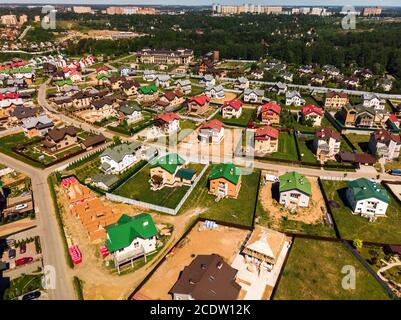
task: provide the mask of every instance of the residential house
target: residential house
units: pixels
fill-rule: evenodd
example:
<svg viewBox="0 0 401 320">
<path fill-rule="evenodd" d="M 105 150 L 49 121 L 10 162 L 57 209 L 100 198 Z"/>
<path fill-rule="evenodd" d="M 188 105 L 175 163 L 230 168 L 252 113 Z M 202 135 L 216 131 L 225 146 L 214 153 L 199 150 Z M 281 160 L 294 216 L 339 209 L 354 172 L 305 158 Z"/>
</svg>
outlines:
<svg viewBox="0 0 401 320">
<path fill-rule="evenodd" d="M 390 197 L 385 189 L 379 184 L 365 178 L 360 178 L 347 183 L 346 197 L 351 208 L 354 214 L 359 214 L 363 217 L 368 218 L 372 221 L 379 217 L 385 216 L 388 206 L 390 202 Z"/>
<path fill-rule="evenodd" d="M 190 80 L 186 80 L 180 79 L 173 84 L 176 86 L 176 89 L 182 92 L 186 95 L 190 94 L 192 90 L 192 84 Z"/>
<path fill-rule="evenodd" d="M 323 72 L 330 76 L 334 78 L 339 76 L 340 74 L 340 70 L 334 66 L 330 65 L 324 65 L 322 71 L 323 69 Z"/>
<path fill-rule="evenodd" d="M 297 70 L 301 73 L 304 74 L 312 74 L 314 71 L 314 69 L 312 65 L 304 65 L 302 66 Z"/>
<path fill-rule="evenodd" d="M 113 76 L 109 78 L 109 82 L 112 90 L 115 91 L 119 90 L 120 89 L 122 84 L 127 81 L 127 78 L 126 78 L 122 76 Z"/>
<path fill-rule="evenodd" d="M 89 121 L 93 121 L 94 122 L 99 121 L 113 117 L 117 117 L 118 113 L 115 107 L 115 99 L 111 97 L 104 97 L 104 98 L 97 100 L 92 101 L 91 104 L 91 108 L 89 117 L 90 117 Z"/>
<path fill-rule="evenodd" d="M 241 286 L 235 282 L 236 276 L 238 271 L 225 262 L 221 256 L 213 254 L 211 255 L 199 255 L 192 261 L 190 265 L 185 267 L 181 273 L 179 278 L 169 292 L 173 297 L 174 300 L 236 300 L 238 297 L 241 290 Z"/>
<path fill-rule="evenodd" d="M 138 105 L 134 104 L 129 104 L 126 102 L 121 102 L 117 110 L 118 112 L 118 117 L 121 122 L 123 121 L 127 121 L 128 126 L 129 125 L 143 119 L 142 111 L 140 107 Z"/>
<path fill-rule="evenodd" d="M 301 207 L 305 208 L 309 206 L 309 202 L 311 195 L 311 185 L 308 179 L 296 172 L 289 172 L 279 177 L 279 203 L 286 207 L 291 208 Z"/>
<path fill-rule="evenodd" d="M 103 190 L 107 190 L 106 191 L 110 190 L 111 187 L 116 184 L 119 180 L 118 176 L 112 174 L 108 174 L 98 173 L 100 174 L 96 174 L 92 179 L 91 177 L 91 183 L 95 186 Z"/>
<path fill-rule="evenodd" d="M 101 167 L 102 171 L 108 174 L 119 174 L 133 166 L 137 162 L 139 161 L 141 156 L 140 153 L 142 149 L 142 144 L 136 141 L 130 143 L 124 143 L 114 146 L 108 148 L 100 155 Z"/>
<path fill-rule="evenodd" d="M 44 148 L 51 152 L 57 152 L 73 146 L 77 146 L 78 144 L 77 129 L 72 126 L 68 126 L 61 128 L 54 128 L 48 131 L 43 142 Z"/>
<path fill-rule="evenodd" d="M 387 121 L 389 114 L 383 110 L 376 110 L 370 107 L 365 107 L 362 105 L 354 105 L 356 106 L 347 105 L 342 108 L 341 112 L 341 116 L 344 120 L 345 126 L 364 127 L 369 127 L 367 128 L 376 127 L 380 127 Z"/>
<path fill-rule="evenodd" d="M 206 75 L 204 76 L 203 76 L 199 83 L 199 84 L 205 86 L 203 87 L 207 87 L 214 86 L 216 83 L 216 81 L 212 75 Z"/>
<path fill-rule="evenodd" d="M 175 153 L 171 153 L 151 161 L 150 166 L 150 181 L 152 190 L 159 190 L 165 187 L 173 187 L 179 185 L 192 185 L 196 177 L 196 171 L 188 168 L 186 168 L 186 161 L 177 154 Z"/>
<path fill-rule="evenodd" d="M 256 69 L 251 72 L 251 74 L 252 78 L 256 80 L 262 80 L 264 76 L 264 71 L 261 69 Z"/>
<path fill-rule="evenodd" d="M 388 117 L 387 124 L 389 125 L 390 129 L 396 130 L 400 128 L 400 121 L 397 115 L 393 113 L 389 114 L 389 119 Z"/>
<path fill-rule="evenodd" d="M 281 82 L 277 82 L 270 90 L 278 95 L 285 95 L 288 89 L 287 85 L 286 84 Z"/>
<path fill-rule="evenodd" d="M 274 153 L 278 151 L 278 146 L 279 130 L 268 125 L 263 126 L 254 129 L 248 129 L 254 131 L 254 152 L 260 154 Z"/>
<path fill-rule="evenodd" d="M 159 97 L 159 94 L 158 89 L 154 84 L 152 84 L 148 86 L 141 86 L 138 90 L 137 101 L 145 103 L 152 102 L 156 101 Z"/>
<path fill-rule="evenodd" d="M 85 150 L 90 150 L 95 147 L 106 142 L 106 137 L 102 134 L 95 134 L 97 135 L 93 135 L 87 138 L 81 143 L 81 147 Z"/>
<path fill-rule="evenodd" d="M 143 75 L 143 80 L 148 82 L 152 82 L 155 81 L 156 77 L 156 71 L 154 70 L 144 70 Z"/>
<path fill-rule="evenodd" d="M 375 88 L 377 88 L 381 89 L 386 92 L 388 92 L 392 90 L 393 86 L 393 81 L 389 79 L 385 78 L 381 78 L 376 81 Z"/>
<path fill-rule="evenodd" d="M 138 215 L 130 217 L 124 214 L 120 218 L 116 223 L 106 226 L 107 238 L 105 245 L 107 249 L 112 255 L 114 259 L 114 264 L 118 270 L 120 265 L 140 257 L 144 256 L 146 262 L 146 257 L 157 250 L 157 239 L 158 231 L 151 216 L 145 212 Z"/>
<path fill-rule="evenodd" d="M 224 87 L 221 85 L 210 85 L 212 86 L 207 86 L 205 90 L 205 94 L 210 98 L 219 99 L 224 99 L 225 95 L 224 91 Z"/>
<path fill-rule="evenodd" d="M 355 77 L 346 77 L 343 81 L 343 83 L 349 87 L 355 88 L 359 87 L 360 83 L 359 78 Z"/>
<path fill-rule="evenodd" d="M 245 89 L 244 92 L 244 102 L 251 103 L 261 103 L 264 97 L 265 92 L 263 91 L 265 90 L 255 89 Z"/>
<path fill-rule="evenodd" d="M 302 97 L 299 92 L 295 91 L 287 91 L 285 97 L 286 105 L 289 106 L 293 105 L 294 106 L 302 106 L 305 104 L 305 100 Z"/>
<path fill-rule="evenodd" d="M 280 120 L 281 106 L 278 104 L 274 102 L 268 102 L 259 107 L 257 111 L 257 115 L 260 120 L 264 123 L 269 124 L 279 124 Z"/>
<path fill-rule="evenodd" d="M 247 78 L 243 77 L 240 77 L 236 79 L 234 83 L 234 88 L 238 90 L 244 90 L 248 88 L 249 88 L 249 80 Z"/>
<path fill-rule="evenodd" d="M 153 136 L 170 135 L 180 130 L 180 117 L 175 113 L 171 112 L 167 112 L 167 113 L 157 115 L 155 119 L 153 127 L 150 129 Z"/>
<path fill-rule="evenodd" d="M 315 152 L 317 159 L 323 162 L 329 160 L 334 160 L 336 156 L 340 151 L 341 137 L 339 133 L 330 128 L 323 128 L 315 133 L 313 144 Z"/>
<path fill-rule="evenodd" d="M 293 77 L 294 75 L 292 73 L 288 72 L 283 72 L 280 76 L 283 80 L 289 82 L 293 82 Z"/>
<path fill-rule="evenodd" d="M 132 80 L 128 80 L 123 82 L 120 84 L 120 87 L 123 92 L 127 97 L 131 97 L 136 96 L 138 92 L 138 87 L 139 89 L 140 85 L 137 81 Z"/>
<path fill-rule="evenodd" d="M 209 192 L 221 198 L 228 197 L 237 198 L 241 187 L 241 178 L 240 169 L 236 167 L 233 163 L 221 163 L 212 168 L 211 172 L 208 178 L 209 180 Z"/>
<path fill-rule="evenodd" d="M 324 116 L 324 112 L 323 109 L 314 105 L 309 104 L 304 106 L 301 111 L 302 117 L 304 123 L 309 123 L 307 122 L 312 121 L 312 126 L 321 126 L 321 122 Z"/>
<path fill-rule="evenodd" d="M 170 75 L 166 74 L 160 74 L 155 77 L 155 84 L 157 87 L 166 88 L 170 87 L 171 78 Z"/>
<path fill-rule="evenodd" d="M 310 79 L 312 84 L 323 85 L 325 80 L 326 79 L 324 75 L 317 74 L 313 74 L 315 75 L 312 75 Z"/>
<path fill-rule="evenodd" d="M 337 110 L 349 104 L 349 99 L 348 94 L 342 92 L 328 91 L 326 94 L 324 107 L 326 108 L 337 109 Z"/>
<path fill-rule="evenodd" d="M 41 109 L 39 108 L 24 107 L 23 105 L 19 105 L 14 108 L 14 110 L 9 113 L 9 120 L 8 120 L 10 124 L 18 124 L 22 123 L 22 120 L 33 117 L 37 116 L 40 113 Z"/>
<path fill-rule="evenodd" d="M 24 132 L 27 137 L 31 138 L 39 136 L 41 137 L 45 136 L 50 129 L 54 127 L 54 123 L 52 121 L 48 116 L 43 114 L 43 115 L 36 116 L 28 118 L 23 119 L 22 122 L 22 127 Z"/>
<path fill-rule="evenodd" d="M 162 102 L 162 106 L 164 103 L 165 108 L 168 109 L 173 109 L 179 106 L 185 102 L 185 98 L 183 93 L 181 91 L 175 90 L 177 91 L 168 91 L 163 94 L 159 99 L 159 102 Z"/>
<path fill-rule="evenodd" d="M 220 120 L 216 119 L 213 119 L 206 122 L 202 123 L 201 127 L 200 127 L 198 135 L 198 139 L 203 143 L 216 143 L 216 144 L 220 143 L 224 136 L 224 125 Z"/>
<path fill-rule="evenodd" d="M 260 226 L 256 226 L 251 235 L 249 239 L 246 243 L 242 250 L 242 254 L 243 254 L 246 262 L 251 264 L 255 266 L 259 269 L 265 268 L 270 272 L 278 261 L 281 253 L 284 247 L 286 242 L 286 238 L 285 234 L 266 228 Z"/>
<path fill-rule="evenodd" d="M 209 109 L 209 105 L 210 99 L 205 95 L 200 95 L 202 96 L 197 96 L 189 99 L 187 105 L 189 113 L 193 114 L 200 115 L 207 111 Z"/>
<path fill-rule="evenodd" d="M 368 94 L 364 94 L 362 98 L 362 105 L 365 107 L 370 107 L 375 109 L 376 110 L 384 110 L 385 108 L 385 102 L 381 99 L 374 93 L 366 93 Z"/>
<path fill-rule="evenodd" d="M 229 101 L 225 101 L 222 107 L 221 108 L 222 117 L 227 119 L 236 118 L 238 119 L 241 116 L 242 112 L 242 105 L 241 101 L 237 99 L 234 99 Z"/>
<path fill-rule="evenodd" d="M 391 134 L 388 130 L 381 129 L 371 133 L 369 144 L 369 150 L 373 155 L 377 155 L 382 158 L 386 161 L 391 161 L 399 158 L 401 145 L 401 139 L 400 135 L 396 134 Z"/>
</svg>

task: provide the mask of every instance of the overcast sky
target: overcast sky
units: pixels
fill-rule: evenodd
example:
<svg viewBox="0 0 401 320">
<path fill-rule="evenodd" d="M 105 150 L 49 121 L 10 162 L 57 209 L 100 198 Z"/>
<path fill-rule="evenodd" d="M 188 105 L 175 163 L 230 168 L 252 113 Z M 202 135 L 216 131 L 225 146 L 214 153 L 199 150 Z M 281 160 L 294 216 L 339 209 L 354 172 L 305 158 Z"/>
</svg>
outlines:
<svg viewBox="0 0 401 320">
<path fill-rule="evenodd" d="M 125 4 L 135 5 L 140 4 L 153 5 L 157 4 L 166 5 L 210 5 L 214 3 L 227 4 L 238 4 L 249 3 L 258 4 L 281 5 L 342 5 L 365 6 L 379 5 L 384 6 L 401 6 L 400 0 L 219 0 L 221 1 L 215 0 L 1 0 L 0 4 L 9 3 L 45 3 L 79 4 L 83 5 L 94 4 Z"/>
</svg>

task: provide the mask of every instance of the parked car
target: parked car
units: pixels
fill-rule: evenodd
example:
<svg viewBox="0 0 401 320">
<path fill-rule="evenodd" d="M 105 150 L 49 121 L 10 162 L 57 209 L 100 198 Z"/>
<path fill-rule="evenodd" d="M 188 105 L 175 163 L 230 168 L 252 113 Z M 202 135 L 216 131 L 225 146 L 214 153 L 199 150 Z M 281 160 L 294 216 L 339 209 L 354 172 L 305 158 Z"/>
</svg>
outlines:
<svg viewBox="0 0 401 320">
<path fill-rule="evenodd" d="M 8 251 L 8 255 L 9 259 L 14 259 L 16 256 L 16 251 L 15 249 L 11 249 Z"/>
<path fill-rule="evenodd" d="M 24 254 L 26 251 L 26 244 L 24 243 L 22 243 L 19 248 L 19 250 L 20 254 Z"/>
<path fill-rule="evenodd" d="M 35 291 L 24 295 L 22 298 L 22 300 L 31 300 L 39 298 L 41 295 L 40 291 Z"/>
<path fill-rule="evenodd" d="M 26 209 L 28 206 L 28 204 L 20 204 L 16 206 L 15 209 L 15 210 L 19 210 Z"/>
<path fill-rule="evenodd" d="M 25 257 L 23 258 L 17 259 L 15 262 L 16 266 L 21 266 L 32 262 L 33 260 L 33 258 L 31 257 Z"/>
</svg>

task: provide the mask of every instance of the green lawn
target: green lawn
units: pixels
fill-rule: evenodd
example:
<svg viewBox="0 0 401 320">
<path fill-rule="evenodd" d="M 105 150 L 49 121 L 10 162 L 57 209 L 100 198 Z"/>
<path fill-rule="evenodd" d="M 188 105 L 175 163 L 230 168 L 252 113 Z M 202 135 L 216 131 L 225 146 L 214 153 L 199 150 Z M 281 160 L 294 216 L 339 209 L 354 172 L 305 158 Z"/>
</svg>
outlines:
<svg viewBox="0 0 401 320">
<path fill-rule="evenodd" d="M 173 187 L 175 188 L 165 187 L 157 191 L 152 191 L 150 185 L 150 166 L 148 164 L 141 170 L 118 188 L 112 193 L 136 200 L 163 206 L 174 209 L 178 204 L 189 189 L 189 186 Z M 199 164 L 190 164 L 189 167 L 195 169 L 199 175 L 204 165 Z"/>
<path fill-rule="evenodd" d="M 202 212 L 201 217 L 213 220 L 228 222 L 246 226 L 250 226 L 252 224 L 258 187 L 259 183 L 258 183 L 260 171 L 255 169 L 251 175 L 243 175 L 241 188 L 237 199 L 227 198 L 223 199 L 218 202 L 215 202 L 215 196 L 208 194 L 208 176 L 213 165 L 211 165 L 205 173 L 192 193 L 188 200 L 180 211 L 181 213 L 191 209 L 198 209 Z"/>
<path fill-rule="evenodd" d="M 244 108 L 243 107 L 241 116 L 238 118 L 226 119 L 222 117 L 221 112 L 217 113 L 215 117 L 214 118 L 219 120 L 223 122 L 224 124 L 228 125 L 246 127 L 256 111 L 256 109 L 252 108 Z"/>
<path fill-rule="evenodd" d="M 28 275 L 23 275 L 15 279 L 10 282 L 10 288 L 6 289 L 4 293 L 4 300 L 12 300 L 16 298 L 32 291 L 38 290 L 42 290 L 42 275 L 40 274 L 36 275 L 30 274 Z"/>
<path fill-rule="evenodd" d="M 347 137 L 353 145 L 358 151 L 359 152 L 367 152 L 368 150 L 368 144 L 370 137 L 370 135 L 362 134 L 346 134 Z"/>
<path fill-rule="evenodd" d="M 298 161 L 298 158 L 296 148 L 295 139 L 293 135 L 294 134 L 281 132 L 279 135 L 279 137 L 278 152 L 273 153 L 270 155 L 266 156 L 266 158 L 282 159 L 287 160 L 291 160 Z"/>
<path fill-rule="evenodd" d="M 298 146 L 300 153 L 301 157 L 301 161 L 303 161 L 313 163 L 319 163 L 313 151 L 313 144 L 314 138 L 311 134 L 311 136 L 307 135 L 309 136 L 304 138 L 297 137 Z"/>
<path fill-rule="evenodd" d="M 387 300 L 389 297 L 381 286 L 342 243 L 296 238 L 292 246 L 287 263 L 284 270 L 278 287 L 274 299 L 279 300 L 378 300 Z M 349 265 L 355 268 L 356 276 L 355 289 L 344 289 L 341 282 L 346 274 L 342 273 L 342 268 Z"/>
<path fill-rule="evenodd" d="M 390 195 L 390 203 L 386 213 L 387 217 L 378 218 L 376 222 L 370 222 L 365 218 L 363 218 L 358 215 L 353 215 L 350 208 L 344 203 L 344 192 L 348 182 L 342 181 L 334 181 L 322 180 L 323 189 L 326 195 L 329 200 L 334 200 L 341 206 L 338 208 L 332 208 L 333 217 L 338 227 L 341 238 L 349 240 L 360 239 L 365 241 L 383 243 L 401 243 L 401 208 L 397 201 Z"/>
<path fill-rule="evenodd" d="M 43 165 L 39 163 L 32 161 L 28 159 L 23 156 L 16 154 L 12 149 L 17 146 L 31 141 L 35 141 L 39 139 L 35 138 L 30 139 L 26 137 L 25 137 L 24 133 L 17 133 L 19 134 L 8 135 L 1 138 L 0 139 L 0 152 L 1 152 L 16 159 L 26 163 L 35 167 L 43 167 Z"/>
</svg>

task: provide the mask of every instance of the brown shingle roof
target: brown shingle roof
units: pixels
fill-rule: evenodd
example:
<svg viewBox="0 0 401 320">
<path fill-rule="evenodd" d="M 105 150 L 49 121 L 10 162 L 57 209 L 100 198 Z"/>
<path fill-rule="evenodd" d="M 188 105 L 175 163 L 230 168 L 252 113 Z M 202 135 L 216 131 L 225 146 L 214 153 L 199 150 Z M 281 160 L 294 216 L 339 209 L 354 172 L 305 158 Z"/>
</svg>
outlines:
<svg viewBox="0 0 401 320">
<path fill-rule="evenodd" d="M 59 129 L 60 128 L 55 128 L 49 131 L 47 134 L 48 137 L 55 142 L 59 142 L 59 141 L 63 140 L 66 135 L 75 136 L 76 136 L 77 132 L 77 130 L 75 127 L 71 126 L 67 126 Z"/>
<path fill-rule="evenodd" d="M 234 300 L 238 297 L 241 287 L 235 282 L 235 278 L 238 271 L 226 263 L 221 256 L 214 254 L 210 255 L 199 255 L 192 261 L 190 265 L 184 268 L 178 280 L 171 289 L 169 293 L 186 294 L 191 295 L 191 297 L 197 300 Z"/>
</svg>

